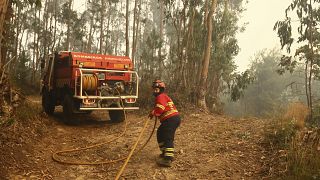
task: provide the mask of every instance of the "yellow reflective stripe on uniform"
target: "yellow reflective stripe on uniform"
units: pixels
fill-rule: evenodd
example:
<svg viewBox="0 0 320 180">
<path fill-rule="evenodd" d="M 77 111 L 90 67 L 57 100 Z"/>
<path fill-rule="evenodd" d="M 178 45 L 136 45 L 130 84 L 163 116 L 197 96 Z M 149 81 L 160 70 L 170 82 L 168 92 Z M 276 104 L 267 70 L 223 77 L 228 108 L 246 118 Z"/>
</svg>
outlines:
<svg viewBox="0 0 320 180">
<path fill-rule="evenodd" d="M 160 104 L 156 104 L 156 108 L 157 107 L 163 110 L 166 108 L 164 106 Z"/>
<path fill-rule="evenodd" d="M 171 102 L 166 103 L 169 105 L 173 105 L 175 103 Z"/>
<path fill-rule="evenodd" d="M 174 152 L 174 148 L 166 148 L 165 150 L 167 151 Z"/>
<path fill-rule="evenodd" d="M 174 153 L 164 153 L 164 156 L 171 157 L 175 156 L 174 155 Z"/>
<path fill-rule="evenodd" d="M 176 110 L 172 110 L 168 111 L 161 115 L 161 118 L 165 117 L 174 113 L 179 112 Z"/>
</svg>

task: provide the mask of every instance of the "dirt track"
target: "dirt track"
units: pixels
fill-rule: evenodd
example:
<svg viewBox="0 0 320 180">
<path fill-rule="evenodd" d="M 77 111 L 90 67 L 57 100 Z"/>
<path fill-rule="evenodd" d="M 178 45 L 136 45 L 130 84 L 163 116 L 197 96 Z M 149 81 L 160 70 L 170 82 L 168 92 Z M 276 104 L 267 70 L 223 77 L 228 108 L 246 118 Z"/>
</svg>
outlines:
<svg viewBox="0 0 320 180">
<path fill-rule="evenodd" d="M 156 165 L 155 160 L 159 153 L 155 135 L 145 149 L 131 159 L 121 178 L 130 179 L 260 179 L 268 176 L 269 167 L 265 166 L 266 153 L 261 145 L 264 123 L 260 120 L 232 119 L 220 116 L 193 113 L 189 114 L 183 113 L 183 121 L 176 135 L 176 159 L 172 168 L 161 168 Z M 1 164 L 4 171 L 0 175 L 12 179 L 30 178 L 35 179 L 113 179 L 116 175 L 123 162 L 105 165 L 88 166 L 84 165 L 65 165 L 53 161 L 51 157 L 52 153 L 59 150 L 82 147 L 102 142 L 117 136 L 123 131 L 124 123 L 118 124 L 107 124 L 107 113 L 95 112 L 90 115 L 81 115 L 68 122 L 62 121 L 61 114 L 59 110 L 54 117 L 42 117 L 43 125 L 35 132 L 36 138 L 27 142 L 20 142 L 20 146 L 14 145 L 15 149 L 10 150 L 12 155 L 5 157 L 10 157 L 14 160 Z M 128 153 L 131 146 L 139 135 L 146 117 L 128 113 L 128 128 L 125 136 L 112 143 L 88 150 L 67 154 L 61 158 L 68 161 L 75 160 L 94 162 L 109 159 L 116 159 Z M 152 130 L 153 122 L 151 121 L 142 141 L 144 142 Z"/>
</svg>

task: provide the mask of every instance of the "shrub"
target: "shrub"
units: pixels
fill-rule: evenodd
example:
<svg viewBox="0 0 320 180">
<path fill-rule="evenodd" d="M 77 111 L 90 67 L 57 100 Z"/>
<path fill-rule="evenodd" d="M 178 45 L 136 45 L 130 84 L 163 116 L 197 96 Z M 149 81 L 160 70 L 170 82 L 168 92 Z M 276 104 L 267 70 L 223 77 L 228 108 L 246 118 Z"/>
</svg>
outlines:
<svg viewBox="0 0 320 180">
<path fill-rule="evenodd" d="M 294 124 L 296 128 L 301 129 L 305 127 L 305 121 L 308 116 L 309 112 L 308 107 L 302 103 L 300 102 L 295 102 L 297 103 L 293 103 L 289 104 L 289 105 L 286 112 L 282 118 L 288 121 L 292 121 Z"/>
<path fill-rule="evenodd" d="M 288 163 L 289 177 L 297 179 L 320 179 L 320 154 L 319 156 L 320 150 L 320 129 L 315 129 L 311 131 L 304 131 L 297 134 L 293 139 L 290 146 L 288 153 Z"/>
<path fill-rule="evenodd" d="M 278 109 L 278 110 L 274 115 L 273 120 L 270 124 L 270 126 L 266 132 L 265 137 L 265 139 L 271 146 L 275 146 L 275 148 L 288 148 L 289 145 L 297 130 L 302 129 L 305 125 L 305 120 L 307 117 L 309 112 L 308 109 L 303 103 L 297 102 L 298 103 L 293 103 L 289 104 L 287 108 L 283 109 Z"/>
</svg>

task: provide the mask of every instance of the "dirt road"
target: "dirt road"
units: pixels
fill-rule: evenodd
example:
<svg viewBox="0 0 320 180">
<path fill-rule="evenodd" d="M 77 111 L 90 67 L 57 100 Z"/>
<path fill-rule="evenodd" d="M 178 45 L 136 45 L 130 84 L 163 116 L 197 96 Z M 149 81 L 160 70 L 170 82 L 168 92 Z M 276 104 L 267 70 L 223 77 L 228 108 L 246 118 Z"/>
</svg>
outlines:
<svg viewBox="0 0 320 180">
<path fill-rule="evenodd" d="M 182 113 L 183 121 L 177 131 L 175 143 L 176 157 L 172 168 L 163 168 L 156 165 L 155 160 L 160 152 L 157 146 L 156 139 L 154 135 L 149 144 L 138 154 L 132 157 L 122 176 L 125 179 L 258 179 L 268 176 L 268 168 L 265 164 L 266 152 L 261 145 L 264 122 L 260 120 L 233 119 L 221 116 L 194 113 L 188 114 Z M 125 123 L 117 124 L 108 124 L 108 113 L 96 112 L 90 115 L 80 115 L 68 122 L 61 120 L 62 113 L 58 111 L 53 118 L 42 115 L 42 125 L 36 126 L 35 130 L 30 130 L 29 135 L 34 134 L 27 140 L 22 136 L 29 136 L 27 131 L 25 135 L 21 134 L 21 139 L 14 143 L 10 142 L 2 142 L 1 147 L 2 151 L 1 176 L 5 178 L 16 179 L 28 178 L 34 179 L 113 179 L 124 161 L 112 164 L 91 166 L 83 165 L 67 165 L 58 163 L 52 160 L 52 153 L 61 150 L 82 147 L 106 141 L 119 135 L 123 130 Z M 142 129 L 146 117 L 129 112 L 127 131 L 125 135 L 112 143 L 88 150 L 66 154 L 60 157 L 66 161 L 75 161 L 97 162 L 109 159 L 116 159 L 126 155 Z M 153 127 L 153 121 L 150 121 L 147 131 L 144 135 L 141 143 L 145 142 Z"/>
</svg>

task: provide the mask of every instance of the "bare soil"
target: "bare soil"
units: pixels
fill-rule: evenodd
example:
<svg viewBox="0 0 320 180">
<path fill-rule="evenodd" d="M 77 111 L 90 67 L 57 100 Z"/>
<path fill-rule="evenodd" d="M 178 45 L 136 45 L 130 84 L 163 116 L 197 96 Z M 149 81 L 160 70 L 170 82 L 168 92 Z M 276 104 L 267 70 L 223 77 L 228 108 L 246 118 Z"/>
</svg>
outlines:
<svg viewBox="0 0 320 180">
<path fill-rule="evenodd" d="M 236 119 L 218 115 L 212 115 L 194 111 L 182 112 L 182 123 L 176 133 L 175 146 L 176 156 L 171 168 L 158 167 L 155 161 L 160 152 L 154 135 L 146 147 L 140 152 L 132 157 L 121 177 L 123 179 L 260 179 L 264 178 L 273 179 L 270 175 L 270 167 L 268 167 L 268 153 L 262 145 L 265 121 L 257 119 Z M 67 121 L 62 120 L 61 109 L 58 108 L 54 116 L 49 117 L 39 111 L 39 116 L 33 119 L 29 119 L 22 122 L 17 122 L 9 128 L 0 131 L 0 179 L 114 179 L 123 162 L 101 165 L 67 165 L 53 161 L 52 153 L 57 151 L 88 146 L 109 140 L 119 135 L 124 129 L 125 123 L 115 124 L 108 124 L 108 112 L 94 112 L 89 115 L 81 114 Z M 129 112 L 127 120 L 127 130 L 125 135 L 119 139 L 111 143 L 87 150 L 65 154 L 60 158 L 66 161 L 74 161 L 97 162 L 126 156 L 142 129 L 144 123 L 147 119 L 147 115 L 134 112 Z M 153 127 L 153 121 L 149 120 L 149 124 L 140 144 L 145 142 Z"/>
</svg>

